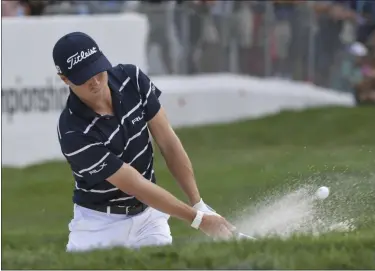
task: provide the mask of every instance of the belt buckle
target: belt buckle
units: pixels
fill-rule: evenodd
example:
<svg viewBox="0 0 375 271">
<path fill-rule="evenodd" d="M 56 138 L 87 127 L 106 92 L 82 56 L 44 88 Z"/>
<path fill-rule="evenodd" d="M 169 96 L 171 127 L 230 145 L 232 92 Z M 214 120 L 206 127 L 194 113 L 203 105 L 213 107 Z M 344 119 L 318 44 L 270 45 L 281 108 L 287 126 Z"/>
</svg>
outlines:
<svg viewBox="0 0 375 271">
<path fill-rule="evenodd" d="M 125 213 L 127 216 L 129 212 L 129 208 L 132 206 L 122 206 L 120 205 L 116 207 L 123 208 L 125 207 Z M 111 211 L 111 207 L 113 206 L 107 206 L 107 214 L 111 214 L 112 213 Z"/>
</svg>

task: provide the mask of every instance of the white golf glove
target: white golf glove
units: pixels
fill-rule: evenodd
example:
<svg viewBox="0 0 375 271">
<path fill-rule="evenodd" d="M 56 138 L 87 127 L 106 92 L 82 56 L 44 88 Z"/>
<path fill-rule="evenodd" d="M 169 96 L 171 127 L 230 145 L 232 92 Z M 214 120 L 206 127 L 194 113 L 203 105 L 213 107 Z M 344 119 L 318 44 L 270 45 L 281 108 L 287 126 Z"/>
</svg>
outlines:
<svg viewBox="0 0 375 271">
<path fill-rule="evenodd" d="M 201 211 L 204 213 L 212 215 L 216 215 L 220 216 L 216 211 L 206 204 L 205 204 L 203 200 L 202 199 L 192 207 L 196 209 L 197 210 Z M 239 232 L 235 229 L 234 230 L 235 235 L 234 238 L 239 239 L 249 239 L 256 240 L 255 238 Z"/>
<path fill-rule="evenodd" d="M 216 213 L 216 211 L 206 204 L 205 204 L 203 200 L 202 199 L 192 207 L 195 209 L 201 211 L 207 214 L 216 215 L 220 215 Z"/>
</svg>

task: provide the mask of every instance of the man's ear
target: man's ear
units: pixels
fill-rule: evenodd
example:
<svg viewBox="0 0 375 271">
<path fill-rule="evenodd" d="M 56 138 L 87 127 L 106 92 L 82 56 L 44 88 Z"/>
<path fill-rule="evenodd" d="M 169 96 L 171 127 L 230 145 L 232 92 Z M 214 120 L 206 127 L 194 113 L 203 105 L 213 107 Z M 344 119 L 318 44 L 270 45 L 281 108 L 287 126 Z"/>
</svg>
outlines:
<svg viewBox="0 0 375 271">
<path fill-rule="evenodd" d="M 69 81 L 67 77 L 63 75 L 59 74 L 58 74 L 61 79 L 65 84 L 69 85 Z"/>
</svg>

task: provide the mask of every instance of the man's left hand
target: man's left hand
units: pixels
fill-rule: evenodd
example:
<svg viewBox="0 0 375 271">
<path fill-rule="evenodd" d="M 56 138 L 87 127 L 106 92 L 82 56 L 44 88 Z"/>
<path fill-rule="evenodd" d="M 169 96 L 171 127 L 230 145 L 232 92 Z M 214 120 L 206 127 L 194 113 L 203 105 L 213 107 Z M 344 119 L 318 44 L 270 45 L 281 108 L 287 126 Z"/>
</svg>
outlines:
<svg viewBox="0 0 375 271">
<path fill-rule="evenodd" d="M 195 209 L 201 211 L 207 214 L 218 215 L 214 209 L 213 209 L 209 206 L 201 199 L 201 200 L 192 207 Z"/>
</svg>

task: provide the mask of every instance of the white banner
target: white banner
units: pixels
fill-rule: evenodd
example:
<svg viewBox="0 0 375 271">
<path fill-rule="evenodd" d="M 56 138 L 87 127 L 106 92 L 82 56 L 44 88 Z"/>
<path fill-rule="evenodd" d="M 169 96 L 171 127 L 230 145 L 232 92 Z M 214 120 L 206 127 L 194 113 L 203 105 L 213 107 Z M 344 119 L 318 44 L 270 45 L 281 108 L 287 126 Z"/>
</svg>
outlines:
<svg viewBox="0 0 375 271">
<path fill-rule="evenodd" d="M 57 119 L 66 101 L 68 90 L 57 75 L 52 56 L 53 46 L 60 37 L 70 32 L 79 31 L 89 34 L 98 44 L 113 65 L 120 63 L 133 63 L 147 71 L 146 42 L 148 34 L 148 19 L 141 14 L 130 14 L 116 15 L 84 16 L 55 16 L 2 18 L 2 161 L 3 165 L 19 166 L 55 158 L 61 158 L 60 151 L 56 137 Z"/>
</svg>

